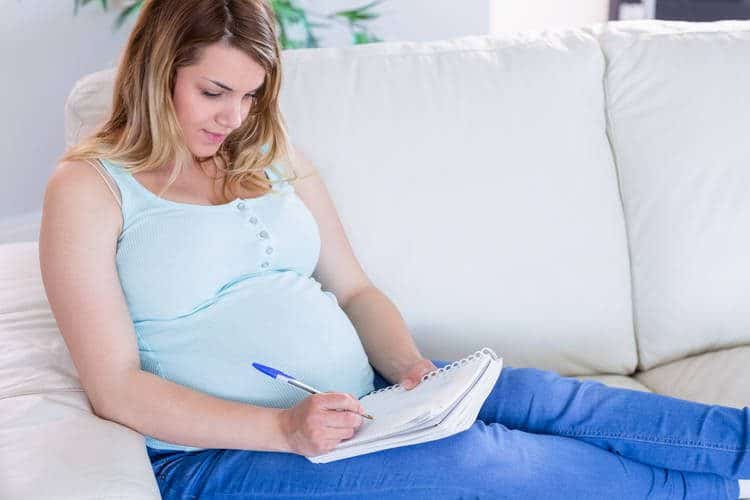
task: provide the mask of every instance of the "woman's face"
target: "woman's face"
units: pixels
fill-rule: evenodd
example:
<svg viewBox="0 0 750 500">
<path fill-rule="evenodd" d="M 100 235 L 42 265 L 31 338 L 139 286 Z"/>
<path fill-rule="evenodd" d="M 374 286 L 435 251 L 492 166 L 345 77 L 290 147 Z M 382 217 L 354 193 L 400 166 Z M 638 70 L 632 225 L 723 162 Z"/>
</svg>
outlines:
<svg viewBox="0 0 750 500">
<path fill-rule="evenodd" d="M 195 156 L 202 157 L 212 156 L 218 149 L 226 136 L 242 124 L 254 102 L 253 96 L 258 88 L 264 83 L 265 70 L 249 56 L 237 49 L 220 43 L 215 43 L 204 48 L 198 63 L 177 69 L 173 95 L 173 99 L 178 120 L 182 128 L 188 147 Z"/>
</svg>

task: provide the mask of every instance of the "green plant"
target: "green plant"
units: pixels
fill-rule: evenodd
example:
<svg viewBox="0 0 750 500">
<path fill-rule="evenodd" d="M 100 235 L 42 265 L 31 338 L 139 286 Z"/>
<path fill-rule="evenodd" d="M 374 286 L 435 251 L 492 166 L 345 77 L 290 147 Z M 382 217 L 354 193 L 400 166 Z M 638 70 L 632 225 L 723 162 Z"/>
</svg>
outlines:
<svg viewBox="0 0 750 500">
<path fill-rule="evenodd" d="M 320 28 L 329 28 L 332 23 L 343 25 L 350 31 L 352 44 L 363 44 L 381 41 L 382 40 L 368 29 L 367 24 L 380 16 L 371 10 L 386 0 L 374 0 L 362 6 L 346 10 L 337 11 L 329 14 L 323 14 L 299 6 L 295 0 L 270 0 L 270 4 L 276 13 L 280 45 L 284 49 L 318 47 L 320 42 L 314 32 Z M 129 0 L 121 9 L 115 21 L 114 29 L 118 29 L 133 15 L 140 10 L 145 0 Z M 78 13 L 79 9 L 91 3 L 98 3 L 106 12 L 110 6 L 108 0 L 74 0 L 74 16 Z"/>
</svg>

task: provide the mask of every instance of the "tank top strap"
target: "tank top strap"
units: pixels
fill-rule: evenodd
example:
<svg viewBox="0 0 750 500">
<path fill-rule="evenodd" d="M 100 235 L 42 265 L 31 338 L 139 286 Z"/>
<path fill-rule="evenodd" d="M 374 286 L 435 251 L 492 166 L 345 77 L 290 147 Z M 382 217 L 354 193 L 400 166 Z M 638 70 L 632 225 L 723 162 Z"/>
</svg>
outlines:
<svg viewBox="0 0 750 500">
<path fill-rule="evenodd" d="M 291 189 L 291 186 L 288 181 L 283 180 L 284 178 L 285 171 L 282 167 L 275 163 L 274 163 L 264 169 L 267 177 L 272 183 L 272 188 L 273 190 L 282 192 Z"/>
<path fill-rule="evenodd" d="M 293 190 L 293 188 L 288 181 L 282 180 L 287 173 L 286 169 L 281 166 L 277 163 L 271 163 L 271 165 L 265 168 L 266 175 L 269 180 L 272 181 L 272 190 L 282 192 Z M 260 148 L 261 152 L 266 153 L 269 149 L 269 145 L 267 144 L 262 144 Z"/>
<path fill-rule="evenodd" d="M 153 197 L 146 196 L 145 188 L 139 185 L 137 181 L 130 172 L 121 165 L 104 158 L 99 158 L 98 160 L 116 184 L 120 193 L 121 207 L 124 223 L 124 227 L 127 227 L 129 221 L 134 214 L 146 208 L 154 203 Z"/>
<path fill-rule="evenodd" d="M 100 176 L 103 179 L 109 190 L 112 194 L 119 207 L 122 208 L 121 195 L 118 187 L 116 183 L 103 165 L 100 161 L 96 160 L 87 159 L 86 162 L 89 163 Z"/>
</svg>

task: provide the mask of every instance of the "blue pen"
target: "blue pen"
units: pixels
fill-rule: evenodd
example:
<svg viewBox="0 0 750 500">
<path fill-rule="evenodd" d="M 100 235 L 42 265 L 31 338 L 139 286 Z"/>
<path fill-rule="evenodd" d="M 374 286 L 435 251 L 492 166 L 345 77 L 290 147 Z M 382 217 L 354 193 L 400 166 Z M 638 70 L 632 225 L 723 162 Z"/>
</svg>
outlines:
<svg viewBox="0 0 750 500">
<path fill-rule="evenodd" d="M 293 386 L 306 391 L 312 394 L 319 394 L 323 392 L 316 389 L 279 370 L 268 366 L 253 362 L 252 364 L 256 369 L 272 378 L 289 384 Z M 361 414 L 362 417 L 374 420 L 373 416 L 366 414 Z"/>
</svg>

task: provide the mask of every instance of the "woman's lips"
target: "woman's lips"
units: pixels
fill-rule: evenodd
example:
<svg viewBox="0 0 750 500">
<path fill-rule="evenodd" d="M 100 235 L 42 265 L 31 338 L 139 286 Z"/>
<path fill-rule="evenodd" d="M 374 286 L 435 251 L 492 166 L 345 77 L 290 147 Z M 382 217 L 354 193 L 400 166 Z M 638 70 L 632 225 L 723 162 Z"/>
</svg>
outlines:
<svg viewBox="0 0 750 500">
<path fill-rule="evenodd" d="M 202 130 L 206 135 L 209 141 L 214 144 L 218 144 L 222 142 L 226 136 L 221 134 L 214 134 L 205 130 Z"/>
</svg>

